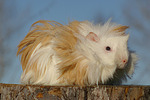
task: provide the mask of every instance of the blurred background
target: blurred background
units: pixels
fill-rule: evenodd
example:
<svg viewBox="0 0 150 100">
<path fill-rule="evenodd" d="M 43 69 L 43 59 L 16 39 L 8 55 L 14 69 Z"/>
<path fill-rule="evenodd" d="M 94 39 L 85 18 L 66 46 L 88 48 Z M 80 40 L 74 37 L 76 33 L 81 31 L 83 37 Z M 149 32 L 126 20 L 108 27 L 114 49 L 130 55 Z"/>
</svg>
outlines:
<svg viewBox="0 0 150 100">
<path fill-rule="evenodd" d="M 150 85 L 150 38 L 150 0 L 73 0 L 18 0 L 0 0 L 0 83 L 19 84 L 20 82 L 20 78 L 22 71 L 19 58 L 16 55 L 17 50 L 17 46 L 19 43 L 25 36 L 28 32 L 30 28 L 31 24 L 39 20 L 53 20 L 59 22 L 63 24 L 67 24 L 71 20 L 77 20 L 79 21 L 88 20 L 95 23 L 102 23 L 106 22 L 110 18 L 112 18 L 112 22 L 116 22 L 116 23 L 130 26 L 130 28 L 126 31 L 130 33 L 129 46 L 130 49 L 136 51 L 137 55 L 138 53 L 139 60 L 132 79 L 128 79 L 124 84 L 140 85 Z"/>
</svg>

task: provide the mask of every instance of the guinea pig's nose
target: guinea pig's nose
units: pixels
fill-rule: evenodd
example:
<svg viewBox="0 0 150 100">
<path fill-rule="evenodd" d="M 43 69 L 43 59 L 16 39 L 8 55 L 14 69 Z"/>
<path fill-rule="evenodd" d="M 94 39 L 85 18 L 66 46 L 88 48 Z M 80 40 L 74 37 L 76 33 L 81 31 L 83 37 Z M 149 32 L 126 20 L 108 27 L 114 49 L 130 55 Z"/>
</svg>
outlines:
<svg viewBox="0 0 150 100">
<path fill-rule="evenodd" d="M 128 60 L 124 59 L 121 61 L 125 64 L 128 62 L 126 61 Z"/>
</svg>

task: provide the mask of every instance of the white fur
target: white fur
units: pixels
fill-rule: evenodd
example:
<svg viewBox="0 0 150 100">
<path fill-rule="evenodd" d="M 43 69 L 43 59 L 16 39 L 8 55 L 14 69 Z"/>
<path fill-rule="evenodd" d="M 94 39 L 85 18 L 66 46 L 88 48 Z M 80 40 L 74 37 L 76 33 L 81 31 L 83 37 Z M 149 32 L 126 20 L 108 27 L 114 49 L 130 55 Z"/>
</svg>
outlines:
<svg viewBox="0 0 150 100">
<path fill-rule="evenodd" d="M 129 71 L 128 74 L 131 75 L 133 74 L 135 68 L 134 67 L 136 63 L 136 62 L 138 59 L 137 55 L 135 53 L 131 53 L 132 61 L 131 62 L 131 66 Z"/>
<path fill-rule="evenodd" d="M 111 35 L 112 34 L 116 32 L 111 31 L 113 32 L 110 33 L 111 30 L 113 30 L 114 26 L 116 26 L 116 24 L 115 23 L 111 23 L 109 19 L 108 22 L 107 22 L 103 25 L 99 24 L 95 25 L 94 24 L 87 21 L 85 23 L 81 23 L 80 26 L 79 31 L 83 36 L 87 36 L 89 32 L 93 32 L 99 36 L 99 37 L 104 36 L 108 34 L 110 34 L 110 37 Z"/>
<path fill-rule="evenodd" d="M 128 55 L 127 44 L 128 36 L 123 37 L 113 37 L 113 34 L 117 34 L 115 32 L 111 31 L 114 27 L 116 24 L 111 23 L 108 21 L 107 23 L 103 25 L 103 26 L 99 24 L 100 25 L 93 25 L 93 24 L 88 22 L 84 23 L 83 23 L 79 26 L 81 27 L 79 31 L 81 33 L 79 34 L 75 34 L 76 37 L 80 40 L 76 46 L 77 50 L 88 59 L 89 59 L 89 65 L 87 70 L 88 76 L 89 84 L 97 84 L 100 82 L 105 83 L 109 78 L 113 78 L 113 75 L 117 67 L 117 65 L 115 61 L 116 59 L 116 52 L 117 47 L 119 44 L 122 45 L 124 49 L 119 49 L 123 51 L 117 52 L 124 56 L 124 58 L 125 58 L 128 59 Z M 100 40 L 98 43 L 91 41 L 85 38 L 90 32 L 92 32 L 99 36 Z M 108 54 L 105 52 L 104 51 L 104 46 L 108 46 L 107 45 L 111 46 L 111 47 L 116 50 L 113 50 L 112 53 Z M 119 59 L 123 59 L 123 58 L 119 58 Z M 118 62 L 120 62 L 119 60 Z M 112 42 L 109 42 L 110 41 Z M 108 56 L 109 55 L 111 56 Z"/>
<path fill-rule="evenodd" d="M 27 65 L 27 67 L 31 67 L 34 62 L 36 61 L 38 62 L 37 65 L 38 70 L 40 70 L 40 78 L 39 76 L 36 80 L 32 80 L 34 76 L 34 71 L 30 70 L 26 75 L 25 72 L 27 71 L 24 71 L 21 77 L 22 84 L 23 83 L 28 82 L 30 79 L 30 83 L 35 84 L 40 84 L 51 85 L 55 85 L 57 84 L 59 80 L 57 80 L 59 77 L 59 73 L 57 67 L 58 62 L 59 64 L 59 60 L 55 55 L 55 51 L 53 51 L 52 46 L 53 45 L 48 45 L 45 47 L 41 47 L 41 44 L 39 44 L 36 48 L 32 54 L 32 55 Z M 46 71 L 44 74 L 44 70 L 46 67 Z M 50 58 L 52 59 L 47 59 Z"/>
<path fill-rule="evenodd" d="M 106 81 L 110 78 L 112 78 L 115 71 L 117 67 L 118 66 L 115 66 L 112 61 L 108 61 L 110 60 L 106 58 L 107 59 L 106 62 L 107 63 L 109 64 L 109 62 L 112 62 L 111 64 L 107 66 L 107 65 L 104 64 L 106 63 L 102 63 L 100 57 L 98 56 L 102 56 L 102 58 L 105 58 L 105 55 L 103 56 L 101 51 L 99 47 L 99 44 L 88 40 L 84 40 L 86 39 L 84 38 L 83 37 L 79 35 L 79 36 L 76 37 L 80 38 L 81 42 L 79 42 L 76 46 L 77 50 L 89 60 L 88 64 L 89 62 L 89 65 L 87 71 L 89 83 L 89 84 L 93 85 L 91 84 L 98 84 L 100 82 L 105 83 L 105 81 Z M 99 50 L 98 54 L 96 51 L 95 53 L 95 50 Z M 99 54 L 101 55 L 98 55 Z"/>
<path fill-rule="evenodd" d="M 98 24 L 99 25 L 93 25 L 93 24 L 89 22 L 81 23 L 79 27 L 79 33 L 81 34 L 74 33 L 74 36 L 77 37 L 76 52 L 87 58 L 81 63 L 86 64 L 88 64 L 87 73 L 89 85 L 91 85 L 101 83 L 105 83 L 108 79 L 113 78 L 113 74 L 114 74 L 117 67 L 117 64 L 120 64 L 120 59 L 124 59 L 124 58 L 128 59 L 128 55 L 127 44 L 128 37 L 114 37 L 116 33 L 112 31 L 116 24 L 108 22 L 106 24 L 102 25 Z M 44 47 L 43 48 L 41 43 L 35 48 L 27 65 L 27 67 L 31 67 L 34 62 L 37 61 L 37 67 L 39 71 L 40 69 L 40 76 L 36 80 L 32 80 L 34 76 L 35 73 L 31 70 L 26 74 L 25 75 L 26 69 L 23 73 L 21 77 L 22 82 L 25 83 L 29 82 L 35 84 L 54 85 L 60 85 L 59 82 L 60 72 L 59 72 L 57 64 L 62 61 L 55 55 L 56 52 L 52 49 L 55 43 L 55 41 L 51 40 L 51 45 L 48 45 Z M 100 41 L 96 42 L 94 42 L 85 38 L 89 33 L 90 32 L 94 32 L 100 39 Z M 106 52 L 104 47 L 108 45 L 112 47 L 112 52 L 110 53 Z M 137 60 L 133 60 L 131 70 L 130 68 L 129 74 L 133 73 L 134 69 L 134 65 L 136 61 Z M 133 59 L 136 59 L 135 55 L 133 54 L 132 53 Z M 44 72 L 44 69 L 46 69 L 46 72 Z"/>
</svg>

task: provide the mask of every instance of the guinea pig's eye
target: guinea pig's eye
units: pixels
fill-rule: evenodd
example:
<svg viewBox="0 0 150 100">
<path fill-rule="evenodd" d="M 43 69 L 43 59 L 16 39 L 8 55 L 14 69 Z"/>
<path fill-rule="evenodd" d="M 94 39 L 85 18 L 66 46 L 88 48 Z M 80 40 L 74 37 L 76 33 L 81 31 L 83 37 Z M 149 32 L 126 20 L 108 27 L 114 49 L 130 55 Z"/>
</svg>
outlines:
<svg viewBox="0 0 150 100">
<path fill-rule="evenodd" d="M 106 48 L 107 51 L 111 51 L 111 49 L 108 45 Z"/>
</svg>

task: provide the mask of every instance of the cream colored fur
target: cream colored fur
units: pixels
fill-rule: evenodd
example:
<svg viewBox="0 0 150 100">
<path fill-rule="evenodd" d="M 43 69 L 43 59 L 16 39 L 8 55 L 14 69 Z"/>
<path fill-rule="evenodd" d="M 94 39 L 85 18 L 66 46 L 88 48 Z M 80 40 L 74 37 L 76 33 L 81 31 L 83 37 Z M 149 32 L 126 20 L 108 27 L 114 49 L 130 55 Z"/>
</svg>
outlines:
<svg viewBox="0 0 150 100">
<path fill-rule="evenodd" d="M 100 24 L 96 25 L 87 21 L 82 22 L 74 21 L 66 25 L 62 25 L 56 22 L 52 21 L 40 21 L 33 24 L 33 28 L 28 34 L 21 42 L 18 47 L 18 52 L 17 54 L 21 56 L 21 61 L 23 69 L 23 73 L 21 77 L 21 82 L 27 84 L 32 84 L 55 85 L 78 85 L 83 86 L 87 85 L 104 84 L 108 82 L 109 80 L 114 78 L 114 74 L 118 68 L 124 72 L 117 81 L 122 80 L 125 76 L 129 74 L 131 75 L 134 71 L 134 67 L 136 63 L 137 58 L 135 54 L 130 52 L 127 47 L 127 43 L 129 36 L 125 34 L 125 29 L 126 31 L 127 26 L 117 25 L 109 21 L 103 25 Z M 97 40 L 91 40 L 92 38 L 87 37 L 90 32 L 96 36 Z M 112 51 L 107 51 L 104 49 L 108 46 L 111 47 Z M 126 65 L 121 61 L 125 59 L 129 61 Z M 42 23 L 44 25 L 35 25 L 38 23 Z M 130 59 L 130 64 L 129 62 Z"/>
</svg>

